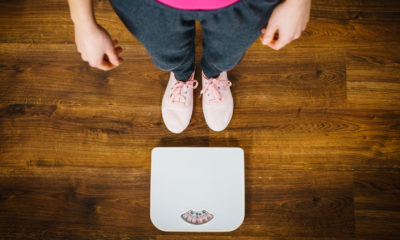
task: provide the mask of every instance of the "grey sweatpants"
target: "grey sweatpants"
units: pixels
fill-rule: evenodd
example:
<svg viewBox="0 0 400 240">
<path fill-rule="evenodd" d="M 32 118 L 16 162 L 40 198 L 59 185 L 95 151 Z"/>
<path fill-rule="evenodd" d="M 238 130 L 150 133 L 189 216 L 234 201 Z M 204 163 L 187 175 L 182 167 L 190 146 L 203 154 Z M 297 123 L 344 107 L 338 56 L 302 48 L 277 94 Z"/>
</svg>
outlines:
<svg viewBox="0 0 400 240">
<path fill-rule="evenodd" d="M 162 4 L 154 0 L 111 0 L 112 5 L 118 15 L 129 30 L 144 46 L 150 55 L 155 65 L 163 70 L 173 72 L 178 80 L 186 81 L 195 69 L 195 20 L 199 21 L 202 27 L 203 47 L 203 55 L 201 61 L 201 67 L 207 77 L 216 77 L 223 71 L 232 70 L 241 60 L 245 52 L 261 34 L 261 29 L 265 27 L 274 8 L 279 4 L 282 0 L 242 0 L 225 8 L 214 10 L 180 10 Z"/>
</svg>

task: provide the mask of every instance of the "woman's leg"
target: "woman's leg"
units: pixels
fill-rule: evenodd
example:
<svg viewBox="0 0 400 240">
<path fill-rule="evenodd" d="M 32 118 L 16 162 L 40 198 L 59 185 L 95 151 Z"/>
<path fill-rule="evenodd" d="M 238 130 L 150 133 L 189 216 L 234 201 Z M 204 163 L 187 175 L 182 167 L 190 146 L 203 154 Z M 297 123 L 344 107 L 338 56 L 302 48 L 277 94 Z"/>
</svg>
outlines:
<svg viewBox="0 0 400 240">
<path fill-rule="evenodd" d="M 200 22 L 202 27 L 203 43 L 203 55 L 201 63 L 204 74 L 209 78 L 218 76 L 221 72 L 230 70 L 236 66 L 242 59 L 247 49 L 257 40 L 261 33 L 261 29 L 265 27 L 274 8 L 279 4 L 280 0 L 242 0 L 237 3 L 225 8 L 213 11 L 209 11 L 202 13 Z"/>
<path fill-rule="evenodd" d="M 233 114 L 234 103 L 230 88 L 231 84 L 226 73 L 240 62 L 243 57 L 245 52 L 261 34 L 261 29 L 266 26 L 273 9 L 280 0 L 242 0 L 237 3 L 222 9 L 200 13 L 200 24 L 202 25 L 203 37 L 203 56 L 201 62 L 202 67 L 205 77 L 202 78 L 203 87 L 202 91 L 203 95 L 202 103 L 204 116 L 208 126 L 215 131 L 222 131 L 228 126 Z"/>
<path fill-rule="evenodd" d="M 195 32 L 195 22 L 191 15 L 182 11 L 165 6 L 153 0 L 134 0 L 130 1 L 122 0 L 111 0 L 112 6 L 125 25 L 130 31 L 144 46 L 150 55 L 155 65 L 161 69 L 167 71 L 172 71 L 177 79 L 183 81 L 187 81 L 193 72 L 195 67 L 195 48 L 194 44 Z"/>
</svg>

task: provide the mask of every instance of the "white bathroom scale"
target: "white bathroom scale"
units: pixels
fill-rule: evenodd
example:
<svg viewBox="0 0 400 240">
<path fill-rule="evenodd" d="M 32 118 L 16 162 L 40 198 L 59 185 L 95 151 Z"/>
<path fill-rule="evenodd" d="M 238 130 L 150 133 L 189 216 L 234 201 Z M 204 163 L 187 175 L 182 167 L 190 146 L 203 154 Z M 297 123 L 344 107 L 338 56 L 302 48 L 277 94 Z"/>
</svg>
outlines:
<svg viewBox="0 0 400 240">
<path fill-rule="evenodd" d="M 242 224 L 245 214 L 244 152 L 241 148 L 221 147 L 157 147 L 152 150 L 151 159 L 150 218 L 159 230 L 171 232 L 227 232 L 235 230 Z"/>
</svg>

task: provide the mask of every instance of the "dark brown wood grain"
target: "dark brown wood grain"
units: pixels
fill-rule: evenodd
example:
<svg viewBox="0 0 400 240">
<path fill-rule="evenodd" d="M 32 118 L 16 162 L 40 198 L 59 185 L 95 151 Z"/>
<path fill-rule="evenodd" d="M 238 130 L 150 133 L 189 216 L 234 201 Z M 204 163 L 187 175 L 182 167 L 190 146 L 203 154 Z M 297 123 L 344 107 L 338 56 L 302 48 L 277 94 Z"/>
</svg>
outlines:
<svg viewBox="0 0 400 240">
<path fill-rule="evenodd" d="M 196 89 L 193 117 L 188 128 L 180 135 L 171 134 L 163 125 L 160 103 L 169 74 L 156 69 L 142 45 L 130 35 L 113 11 L 108 1 L 95 1 L 97 20 L 122 44 L 124 62 L 119 68 L 108 72 L 93 69 L 81 60 L 74 44 L 73 26 L 69 16 L 67 1 L 60 0 L 34 1 L 5 1 L 0 1 L 0 144 L 0 239 L 233 239 L 248 240 L 271 239 L 400 239 L 400 31 L 400 2 L 393 0 L 384 1 L 364 0 L 351 1 L 313 0 L 310 23 L 303 36 L 280 51 L 271 50 L 257 41 L 247 52 L 242 62 L 229 73 L 235 102 L 234 116 L 228 128 L 217 134 L 206 126 L 201 107 L 200 88 Z M 245 150 L 246 184 L 246 216 L 242 226 L 233 233 L 168 233 L 157 230 L 151 223 L 149 214 L 150 194 L 150 150 L 157 146 L 241 147 Z M 201 31 L 198 27 L 196 43 L 197 63 L 201 56 Z"/>
<path fill-rule="evenodd" d="M 104 234 L 104 237 L 113 237 L 127 234 L 131 236 L 140 235 L 144 236 L 161 234 L 150 224 L 149 211 L 149 170 L 136 168 L 105 168 L 40 166 L 36 167 L 3 170 L 0 177 L 2 218 L 0 220 L 0 229 L 3 233 L 8 231 L 17 232 L 39 238 L 56 238 L 58 234 L 70 238 L 77 238 L 90 234 Z M 235 231 L 235 235 L 251 236 L 261 238 L 265 236 L 276 237 L 300 236 L 305 237 L 353 237 L 354 230 L 353 172 L 333 171 L 294 170 L 290 171 L 270 170 L 253 170 L 246 173 L 246 218 L 241 228 Z M 35 222 L 21 228 L 29 218 L 35 218 Z M 220 233 L 216 236 L 228 236 L 232 233 Z M 8 219 L 13 219 L 13 226 L 8 225 Z M 332 226 L 340 227 L 342 231 L 337 231 Z M 208 233 L 201 235 L 208 236 L 216 235 Z M 288 230 L 281 232 L 283 226 Z M 74 232 L 68 232 L 71 227 Z M 183 238 L 186 234 L 180 234 Z"/>
</svg>

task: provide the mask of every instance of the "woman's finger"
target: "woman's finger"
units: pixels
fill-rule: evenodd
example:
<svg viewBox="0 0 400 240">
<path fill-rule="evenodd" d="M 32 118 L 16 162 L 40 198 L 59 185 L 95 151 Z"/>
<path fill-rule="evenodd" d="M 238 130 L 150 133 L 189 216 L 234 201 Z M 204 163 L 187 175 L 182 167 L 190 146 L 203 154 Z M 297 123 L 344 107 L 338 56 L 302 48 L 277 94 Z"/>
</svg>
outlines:
<svg viewBox="0 0 400 240">
<path fill-rule="evenodd" d="M 123 50 L 122 47 L 117 47 L 115 49 L 118 56 Z"/>
<path fill-rule="evenodd" d="M 111 49 L 110 50 L 106 52 L 106 56 L 108 57 L 108 62 L 112 64 L 114 66 L 119 66 L 120 64 L 120 62 L 117 54 L 116 49 L 113 48 Z"/>
<path fill-rule="evenodd" d="M 278 50 L 282 48 L 286 45 L 292 41 L 292 38 L 284 34 L 280 34 L 278 38 L 278 39 L 275 40 L 269 43 L 268 46 L 275 50 Z"/>
<path fill-rule="evenodd" d="M 275 37 L 275 34 L 278 33 L 278 27 L 276 26 L 268 26 L 266 30 L 265 31 L 264 36 L 262 38 L 262 42 L 263 44 L 267 44 L 273 42 Z"/>
<path fill-rule="evenodd" d="M 102 64 L 100 64 L 96 67 L 102 70 L 107 71 L 112 69 L 116 67 L 117 66 L 112 65 L 109 61 L 109 60 L 104 58 L 101 63 Z"/>
</svg>

